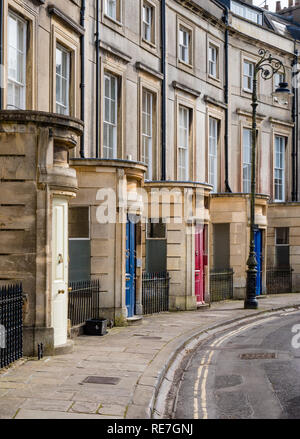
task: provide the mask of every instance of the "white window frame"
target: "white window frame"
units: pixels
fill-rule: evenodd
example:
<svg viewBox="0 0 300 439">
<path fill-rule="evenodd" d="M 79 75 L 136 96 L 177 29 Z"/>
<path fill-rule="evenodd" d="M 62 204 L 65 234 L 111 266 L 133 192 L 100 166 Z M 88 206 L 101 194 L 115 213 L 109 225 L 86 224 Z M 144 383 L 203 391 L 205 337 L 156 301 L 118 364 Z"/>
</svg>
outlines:
<svg viewBox="0 0 300 439">
<path fill-rule="evenodd" d="M 251 193 L 251 178 L 252 166 L 251 162 L 252 142 L 252 132 L 250 128 L 243 128 L 242 137 L 242 144 L 243 152 L 242 150 L 243 164 L 243 169 L 242 173 L 243 173 L 242 177 L 243 183 L 243 193 Z"/>
<path fill-rule="evenodd" d="M 8 103 L 8 95 L 7 98 L 7 108 L 11 109 L 17 109 L 26 110 L 26 64 L 27 50 L 26 46 L 27 36 L 27 22 L 22 17 L 10 11 L 8 13 L 8 26 L 7 30 L 8 34 L 7 39 L 8 62 L 7 73 L 7 87 L 12 87 L 12 97 L 13 95 L 12 103 Z M 15 78 L 10 76 L 10 71 L 9 73 L 10 66 L 9 62 L 10 58 L 10 50 L 15 50 L 21 55 L 23 60 L 22 65 L 22 71 L 21 75 L 24 81 L 19 81 Z M 17 26 L 22 25 L 23 27 L 23 31 L 22 48 L 10 46 L 10 40 L 9 31 L 10 33 L 9 24 L 9 19 L 17 20 Z M 15 92 L 18 87 L 20 90 L 20 107 L 16 106 L 15 96 Z M 17 66 L 16 72 L 17 74 L 18 68 Z"/>
<path fill-rule="evenodd" d="M 142 158 L 142 162 L 146 163 L 148 166 L 145 178 L 148 180 L 152 180 L 153 176 L 153 93 L 152 93 L 145 89 L 143 89 L 142 94 L 142 150 L 141 154 Z M 144 107 L 144 102 L 146 104 Z"/>
<path fill-rule="evenodd" d="M 56 52 L 55 50 L 56 56 L 58 50 L 66 55 L 67 64 L 66 67 L 66 76 L 56 73 L 56 112 L 59 114 L 70 115 L 70 86 L 71 72 L 70 68 L 71 62 L 71 52 L 63 46 L 57 42 L 56 47 Z M 66 85 L 66 102 L 63 102 L 62 98 L 63 94 L 63 81 Z M 60 96 L 58 97 L 57 91 L 57 87 L 58 81 L 60 84 Z"/>
<path fill-rule="evenodd" d="M 254 63 L 252 62 L 247 60 L 243 60 L 243 90 L 247 92 L 251 92 L 252 94 L 253 88 L 254 68 Z M 246 69 L 246 65 L 249 66 L 249 70 L 247 73 L 245 69 L 245 67 Z M 250 65 L 252 69 L 252 71 L 251 72 L 250 70 Z M 249 84 L 250 82 L 250 86 L 249 88 Z M 246 83 L 247 80 L 247 85 Z"/>
<path fill-rule="evenodd" d="M 118 16 L 117 18 L 118 6 L 118 1 L 120 0 L 105 0 L 105 15 L 106 15 L 110 18 L 115 21 L 119 21 Z"/>
<path fill-rule="evenodd" d="M 118 77 L 112 74 L 105 72 L 104 74 L 103 111 L 103 158 L 109 159 L 113 159 L 117 158 L 117 151 L 118 129 Z M 109 96 L 106 96 L 106 81 L 109 81 Z M 112 103 L 115 102 L 114 121 L 112 119 Z M 112 80 L 115 84 L 115 94 L 116 95 L 112 96 Z M 108 113 L 110 118 L 106 119 L 106 105 L 109 105 Z M 105 133 L 106 128 L 107 130 L 107 145 L 105 145 Z M 112 133 L 112 145 L 110 145 L 110 136 Z"/>
<path fill-rule="evenodd" d="M 285 160 L 286 138 L 280 135 L 275 135 L 274 144 L 274 200 L 278 202 L 285 202 Z"/>
<path fill-rule="evenodd" d="M 178 110 L 178 157 L 177 176 L 178 181 L 189 181 L 189 156 L 190 134 L 190 109 L 182 105 L 179 105 Z"/>
<path fill-rule="evenodd" d="M 208 55 L 209 71 L 209 75 L 213 77 L 213 78 L 217 78 L 218 76 L 218 47 L 210 43 L 209 44 Z"/>
<path fill-rule="evenodd" d="M 246 5 L 243 5 L 234 1 L 231 1 L 231 10 L 233 13 L 242 17 L 257 24 L 262 25 L 262 17 L 263 17 L 262 13 L 251 8 Z"/>
<path fill-rule="evenodd" d="M 213 192 L 218 192 L 218 148 L 219 126 L 219 120 L 215 118 L 210 116 L 209 119 L 209 152 L 208 150 L 209 158 L 209 182 L 213 187 Z"/>
<path fill-rule="evenodd" d="M 191 45 L 191 34 L 189 30 L 180 25 L 179 30 L 179 55 L 178 57 L 180 61 L 185 63 L 187 64 L 191 64 L 191 49 L 190 51 Z"/>
<path fill-rule="evenodd" d="M 145 2 L 143 3 L 142 12 L 143 16 L 142 25 L 142 33 L 143 31 L 142 37 L 144 40 L 148 42 L 153 43 L 153 36 L 152 38 L 153 30 L 153 7 Z M 149 21 L 147 21 L 147 12 L 150 16 L 148 17 Z"/>
</svg>

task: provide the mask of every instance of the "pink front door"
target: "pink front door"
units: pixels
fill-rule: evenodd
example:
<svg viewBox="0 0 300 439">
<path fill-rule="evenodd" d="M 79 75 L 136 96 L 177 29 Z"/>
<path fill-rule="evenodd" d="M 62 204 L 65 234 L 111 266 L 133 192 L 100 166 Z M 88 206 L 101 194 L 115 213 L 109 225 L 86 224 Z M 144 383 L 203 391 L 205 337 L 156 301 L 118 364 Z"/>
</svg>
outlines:
<svg viewBox="0 0 300 439">
<path fill-rule="evenodd" d="M 204 269 L 205 263 L 204 248 L 205 250 L 205 235 L 203 226 L 196 226 L 195 241 L 195 294 L 197 299 L 197 303 L 202 304 L 204 303 L 205 283 Z"/>
</svg>

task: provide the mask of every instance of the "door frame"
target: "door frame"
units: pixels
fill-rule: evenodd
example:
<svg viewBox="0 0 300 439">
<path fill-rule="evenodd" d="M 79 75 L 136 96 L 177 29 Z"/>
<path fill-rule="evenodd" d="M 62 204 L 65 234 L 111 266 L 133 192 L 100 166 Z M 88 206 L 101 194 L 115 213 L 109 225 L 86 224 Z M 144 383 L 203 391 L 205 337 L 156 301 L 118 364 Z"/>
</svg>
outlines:
<svg viewBox="0 0 300 439">
<path fill-rule="evenodd" d="M 256 265 L 260 267 L 259 273 L 257 270 L 257 279 L 260 278 L 260 290 L 258 294 L 258 280 L 256 283 L 256 296 L 258 296 L 258 297 L 262 295 L 263 287 L 263 230 L 256 226 L 254 230 L 255 253 L 255 254 L 258 264 Z M 260 238 L 260 255 L 259 260 L 257 259 L 256 242 L 257 237 L 259 232 Z"/>
<path fill-rule="evenodd" d="M 68 251 L 68 200 L 65 198 L 57 196 L 52 196 L 52 222 L 51 226 L 52 234 L 51 250 L 52 256 L 51 261 L 51 325 L 54 330 L 54 346 L 59 346 L 67 343 L 68 317 L 68 270 L 69 266 L 68 259 L 69 256 Z M 55 281 L 57 275 L 55 261 L 57 261 L 61 254 L 56 254 L 55 223 L 55 209 L 59 206 L 63 206 L 63 223 L 65 232 L 62 238 L 63 242 L 62 245 L 63 249 L 61 262 L 57 265 L 63 264 L 61 273 L 63 279 Z M 56 322 L 55 310 L 56 306 L 63 307 L 62 312 L 63 322 L 61 326 L 57 327 Z M 62 331 L 59 335 L 57 331 Z"/>
<path fill-rule="evenodd" d="M 205 242 L 206 237 L 205 235 L 207 234 L 205 224 L 201 224 L 199 225 L 195 225 L 194 254 L 194 273 L 195 295 L 197 303 L 202 304 L 206 303 L 205 302 L 205 284 L 206 286 L 205 277 L 205 247 L 206 249 Z M 200 267 L 200 271 L 196 269 L 196 250 L 197 246 L 196 245 L 197 240 L 200 235 L 202 235 L 202 239 L 200 239 L 200 252 L 202 252 L 202 267 Z M 202 277 L 200 281 L 200 286 L 202 282 L 202 293 L 198 296 L 196 290 L 196 276 L 198 271 Z M 198 301 L 198 297 L 200 297 L 200 299 L 202 295 L 202 301 Z M 201 273 L 202 270 L 202 275 Z"/>
<path fill-rule="evenodd" d="M 126 232 L 126 237 L 125 256 L 126 260 L 125 267 L 125 303 L 127 311 L 127 317 L 130 318 L 134 316 L 136 311 L 136 240 L 137 236 L 136 231 L 136 223 L 129 221 L 129 215 L 127 215 Z M 128 269 L 127 260 L 129 265 L 129 274 Z M 133 240 L 133 246 L 132 243 L 132 238 Z M 129 261 L 127 259 L 129 256 Z M 128 287 L 128 282 L 130 283 Z"/>
</svg>

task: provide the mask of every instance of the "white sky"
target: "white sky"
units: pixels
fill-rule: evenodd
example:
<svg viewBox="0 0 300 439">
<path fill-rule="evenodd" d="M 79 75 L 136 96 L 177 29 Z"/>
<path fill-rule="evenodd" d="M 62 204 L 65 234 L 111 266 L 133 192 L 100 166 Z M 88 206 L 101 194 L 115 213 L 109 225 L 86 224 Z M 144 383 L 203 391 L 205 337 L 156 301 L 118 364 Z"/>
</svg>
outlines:
<svg viewBox="0 0 300 439">
<path fill-rule="evenodd" d="M 276 0 L 266 0 L 268 5 L 269 5 L 269 10 L 274 11 L 275 11 L 276 7 Z M 262 7 L 265 3 L 264 0 L 254 0 L 253 3 L 254 5 Z M 283 7 L 287 7 L 288 5 L 288 0 L 281 0 L 281 6 Z"/>
</svg>

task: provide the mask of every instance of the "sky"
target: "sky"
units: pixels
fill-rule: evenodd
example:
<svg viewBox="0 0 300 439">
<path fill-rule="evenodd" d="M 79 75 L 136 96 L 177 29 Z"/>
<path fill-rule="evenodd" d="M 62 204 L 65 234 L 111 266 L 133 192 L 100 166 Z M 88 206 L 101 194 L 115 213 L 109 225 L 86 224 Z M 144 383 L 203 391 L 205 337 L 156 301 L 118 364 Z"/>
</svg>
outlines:
<svg viewBox="0 0 300 439">
<path fill-rule="evenodd" d="M 266 0 L 267 4 L 269 5 L 269 9 L 272 11 L 275 11 L 276 7 L 276 0 Z M 253 3 L 254 5 L 258 6 L 262 6 L 266 3 L 265 2 L 264 0 L 254 0 Z M 288 0 L 281 0 L 281 3 L 282 7 L 288 6 Z"/>
</svg>

